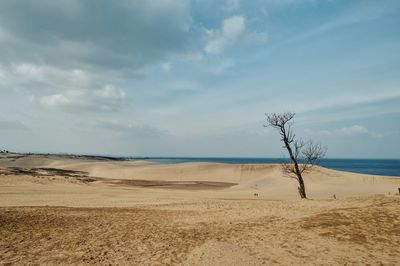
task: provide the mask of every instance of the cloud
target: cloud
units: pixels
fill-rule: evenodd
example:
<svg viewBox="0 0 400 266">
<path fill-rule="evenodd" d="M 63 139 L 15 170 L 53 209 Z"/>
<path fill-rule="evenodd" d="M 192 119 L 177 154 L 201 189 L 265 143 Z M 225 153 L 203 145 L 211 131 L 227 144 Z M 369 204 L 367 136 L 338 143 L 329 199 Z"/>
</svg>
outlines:
<svg viewBox="0 0 400 266">
<path fill-rule="evenodd" d="M 217 54 L 221 53 L 224 49 L 226 44 L 226 40 L 222 37 L 220 36 L 218 37 L 207 42 L 207 43 L 204 49 L 208 54 Z"/>
<path fill-rule="evenodd" d="M 221 60 L 217 62 L 216 61 L 214 65 L 208 68 L 209 72 L 213 73 L 214 74 L 220 74 L 229 69 L 235 66 L 234 62 L 231 60 Z"/>
<path fill-rule="evenodd" d="M 126 96 L 125 92 L 119 89 L 115 88 L 111 86 L 106 86 L 103 88 L 95 90 L 79 91 L 68 91 L 61 93 L 39 97 L 37 101 L 40 105 L 47 108 L 51 108 L 60 109 L 72 112 L 87 111 L 96 111 L 111 112 L 120 110 L 125 103 L 124 101 Z"/>
<path fill-rule="evenodd" d="M 39 101 L 42 105 L 50 107 L 56 107 L 62 105 L 67 105 L 71 103 L 70 99 L 69 99 L 65 96 L 62 94 L 56 94 L 52 95 L 46 96 L 41 97 Z"/>
<path fill-rule="evenodd" d="M 357 24 L 378 19 L 378 18 L 387 16 L 398 12 L 399 8 L 397 1 L 388 1 L 384 6 L 380 3 L 375 1 L 359 2 L 356 1 L 353 5 L 341 12 L 335 17 L 320 23 L 315 27 L 310 29 L 302 34 L 301 34 L 290 39 L 289 42 L 294 42 L 306 40 L 313 37 L 327 33 L 331 31 Z M 305 3 L 310 2 L 308 3 L 318 2 L 314 0 L 304 1 Z"/>
<path fill-rule="evenodd" d="M 345 95 L 338 97 L 329 97 L 325 99 L 320 99 L 307 104 L 298 106 L 297 110 L 308 123 L 322 123 L 339 121 L 354 120 L 370 117 L 386 116 L 392 114 L 399 113 L 397 106 L 400 104 L 400 94 L 395 89 L 396 87 L 385 90 L 380 86 L 380 91 L 373 93 L 366 92 L 362 94 L 358 94 L 355 96 L 349 95 Z"/>
<path fill-rule="evenodd" d="M 223 8 L 224 11 L 230 12 L 235 11 L 239 9 L 240 9 L 241 4 L 240 2 L 242 1 L 238 0 L 226 0 L 222 8 Z"/>
<path fill-rule="evenodd" d="M 191 24 L 190 5 L 189 1 L 181 0 L 137 1 L 124 0 L 113 2 L 102 0 L 91 0 L 87 1 L 69 0 L 54 1 L 44 0 L 30 1 L 17 0 L 13 1 L 0 1 L 0 50 L 8 52 L 2 54 L 2 64 L 20 64 L 25 62 L 63 67 L 68 68 L 119 70 L 126 70 L 131 71 L 152 63 L 161 61 L 170 54 L 178 54 L 184 52 L 189 45 L 192 36 L 189 30 Z"/>
<path fill-rule="evenodd" d="M 337 137 L 350 137 L 359 136 L 363 135 L 368 136 L 375 138 L 380 138 L 384 137 L 380 134 L 377 134 L 372 132 L 367 128 L 363 126 L 357 125 L 352 125 L 354 126 L 339 128 L 341 129 L 326 130 L 322 130 L 316 131 L 308 129 L 305 130 L 307 134 L 324 136 Z"/>
<path fill-rule="evenodd" d="M 205 32 L 209 35 L 209 39 L 206 44 L 204 49 L 207 54 L 218 54 L 222 52 L 228 44 L 229 45 L 235 43 L 239 38 L 244 33 L 246 29 L 245 22 L 245 18 L 242 16 L 232 16 L 227 18 L 222 21 L 221 29 L 215 30 L 208 30 Z"/>
<path fill-rule="evenodd" d="M 88 72 L 78 69 L 67 70 L 47 65 L 42 65 L 30 63 L 26 63 L 16 64 L 14 63 L 10 65 L 0 65 L 0 88 L 28 88 L 34 90 L 43 90 L 51 87 L 52 90 L 65 88 L 66 87 L 87 87 L 91 85 L 91 81 L 95 79 L 94 75 Z"/>
<path fill-rule="evenodd" d="M 101 74 L 80 69 L 64 69 L 48 65 L 28 63 L 14 64 L 8 65 L 0 65 L 0 89 L 4 90 L 8 89 L 17 90 L 24 90 L 31 94 L 38 95 L 49 93 L 60 92 L 70 90 L 86 90 L 97 89 L 103 86 L 106 81 L 110 81 L 117 80 L 117 77 L 112 75 L 105 76 Z"/>
<path fill-rule="evenodd" d="M 215 55 L 219 54 L 223 52 L 227 46 L 233 45 L 239 41 L 246 43 L 253 44 L 263 44 L 267 41 L 268 37 L 267 33 L 263 32 L 249 31 L 246 30 L 246 20 L 244 16 L 235 15 L 227 18 L 223 20 L 219 29 L 205 29 L 207 40 L 205 44 L 204 51 L 208 54 Z"/>
<path fill-rule="evenodd" d="M 167 131 L 146 125 L 137 125 L 129 122 L 125 122 L 112 120 L 110 121 L 99 121 L 95 122 L 95 127 L 96 127 L 112 131 L 120 135 L 133 136 L 140 138 L 151 138 L 160 137 L 168 135 Z"/>
<path fill-rule="evenodd" d="M 32 103 L 42 107 L 68 111 L 118 111 L 125 103 L 125 89 L 118 85 L 127 86 L 127 79 L 131 80 L 144 75 L 151 65 L 162 64 L 163 71 L 168 72 L 172 69 L 172 64 L 167 59 L 193 52 L 191 48 L 194 39 L 198 38 L 191 30 L 192 19 L 189 0 L 134 1 L 124 0 L 114 3 L 104 0 L 90 0 L 86 1 L 70 0 L 51 1 L 47 0 L 27 1 L 17 0 L 15 1 L 0 1 L 0 51 L 8 51 L 1 54 L 0 64 L 0 91 L 17 91 Z"/>
<path fill-rule="evenodd" d="M 203 53 L 198 51 L 196 52 L 192 52 L 185 54 L 183 58 L 187 60 L 188 61 L 197 62 L 203 60 L 205 57 Z"/>
<path fill-rule="evenodd" d="M 162 63 L 161 66 L 163 70 L 165 73 L 169 73 L 170 72 L 172 68 L 172 64 L 169 62 L 164 62 L 166 63 Z"/>
<path fill-rule="evenodd" d="M 345 136 L 349 136 L 360 135 L 369 133 L 369 130 L 365 127 L 357 125 L 354 125 L 350 127 L 344 127 L 336 131 L 334 131 L 334 134 Z"/>
<path fill-rule="evenodd" d="M 224 37 L 228 39 L 235 40 L 245 31 L 245 20 L 243 16 L 233 16 L 224 20 L 222 24 L 222 33 Z"/>
<path fill-rule="evenodd" d="M 246 35 L 244 38 L 245 41 L 252 44 L 265 44 L 268 40 L 268 34 L 265 32 L 251 32 L 247 34 Z"/>
<path fill-rule="evenodd" d="M 26 125 L 20 122 L 16 121 L 14 121 L 6 119 L 0 119 L 0 129 L 5 130 L 24 130 L 28 129 Z"/>
<path fill-rule="evenodd" d="M 4 90 L 9 89 L 20 91 L 27 95 L 31 103 L 37 103 L 42 107 L 62 110 L 70 112 L 83 111 L 87 111 L 91 112 L 95 111 L 112 112 L 120 110 L 125 104 L 126 92 L 122 89 L 106 83 L 109 81 L 118 80 L 118 78 L 111 75 L 105 77 L 100 74 L 86 71 L 79 69 L 63 69 L 46 65 L 40 65 L 24 63 L 22 64 L 13 64 L 7 67 L 0 65 L 0 89 Z"/>
</svg>

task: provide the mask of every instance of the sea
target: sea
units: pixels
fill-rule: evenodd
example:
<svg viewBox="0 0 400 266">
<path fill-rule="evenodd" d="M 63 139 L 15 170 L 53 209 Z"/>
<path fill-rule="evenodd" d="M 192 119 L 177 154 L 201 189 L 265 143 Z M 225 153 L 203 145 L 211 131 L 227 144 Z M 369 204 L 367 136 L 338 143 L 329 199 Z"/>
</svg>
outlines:
<svg viewBox="0 0 400 266">
<path fill-rule="evenodd" d="M 327 168 L 344 171 L 358 173 L 373 175 L 395 176 L 400 177 L 400 159 L 330 159 L 324 159 L 318 164 Z M 193 162 L 206 162 L 217 163 L 240 164 L 275 164 L 280 163 L 285 159 L 279 158 L 229 158 L 215 157 L 217 158 L 209 157 L 148 157 L 144 158 L 126 158 L 129 159 L 138 159 L 161 163 L 169 164 Z"/>
</svg>

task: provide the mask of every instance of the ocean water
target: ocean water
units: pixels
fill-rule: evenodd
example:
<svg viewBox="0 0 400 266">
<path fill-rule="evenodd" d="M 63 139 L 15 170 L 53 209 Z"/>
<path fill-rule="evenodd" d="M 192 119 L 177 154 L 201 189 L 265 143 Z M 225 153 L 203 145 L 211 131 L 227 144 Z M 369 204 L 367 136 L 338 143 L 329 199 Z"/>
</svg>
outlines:
<svg viewBox="0 0 400 266">
<path fill-rule="evenodd" d="M 325 159 L 320 162 L 321 166 L 332 169 L 345 171 L 366 174 L 375 175 L 396 176 L 400 177 L 400 159 Z M 219 158 L 206 157 L 202 158 L 184 157 L 152 157 L 150 158 L 129 158 L 132 159 L 139 159 L 161 163 L 171 164 L 175 163 L 196 162 L 230 163 L 231 164 L 241 164 L 278 163 L 282 162 L 283 159 L 277 158 L 225 158 L 217 157 Z"/>
</svg>

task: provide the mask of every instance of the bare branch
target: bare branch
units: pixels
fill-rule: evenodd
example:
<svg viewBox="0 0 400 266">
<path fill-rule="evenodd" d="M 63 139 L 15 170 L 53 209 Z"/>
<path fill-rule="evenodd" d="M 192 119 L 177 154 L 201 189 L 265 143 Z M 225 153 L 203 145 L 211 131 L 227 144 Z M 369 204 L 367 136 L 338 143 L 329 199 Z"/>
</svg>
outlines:
<svg viewBox="0 0 400 266">
<path fill-rule="evenodd" d="M 297 179 L 296 172 L 293 164 L 288 162 L 282 162 L 281 165 L 283 172 L 288 175 L 288 177 Z"/>
<path fill-rule="evenodd" d="M 267 124 L 264 126 L 270 126 L 279 129 L 285 128 L 285 125 L 293 119 L 295 115 L 295 113 L 288 112 L 286 113 L 281 113 L 283 114 L 275 113 L 266 114 L 267 118 Z"/>
<path fill-rule="evenodd" d="M 295 139 L 295 135 L 292 131 L 291 125 L 288 125 L 286 132 L 287 130 L 287 142 L 289 143 L 293 143 L 294 139 Z"/>
<path fill-rule="evenodd" d="M 303 156 L 304 156 L 307 163 L 313 165 L 314 165 L 319 162 L 323 157 L 324 159 L 327 149 L 327 148 L 322 146 L 320 143 L 315 143 L 311 141 L 309 141 L 304 151 L 302 151 Z"/>
<path fill-rule="evenodd" d="M 320 160 L 324 158 L 327 149 L 320 144 L 309 141 L 302 152 L 303 157 L 302 159 L 303 163 L 300 169 L 301 173 L 309 171 L 314 165 L 318 164 Z"/>
<path fill-rule="evenodd" d="M 301 151 L 305 144 L 303 140 L 301 138 L 300 140 L 296 140 L 294 143 L 294 157 L 297 159 L 299 156 L 301 152 Z"/>
</svg>

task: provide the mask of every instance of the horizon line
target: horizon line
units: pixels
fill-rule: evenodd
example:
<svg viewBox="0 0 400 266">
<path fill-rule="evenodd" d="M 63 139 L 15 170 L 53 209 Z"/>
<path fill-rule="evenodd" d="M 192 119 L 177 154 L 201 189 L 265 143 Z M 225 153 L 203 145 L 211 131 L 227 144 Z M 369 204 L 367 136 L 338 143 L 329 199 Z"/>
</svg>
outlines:
<svg viewBox="0 0 400 266">
<path fill-rule="evenodd" d="M 120 155 L 88 153 L 79 153 L 57 152 L 58 153 L 52 152 L 19 152 L 6 150 L 11 154 L 22 154 L 29 155 L 27 154 L 38 155 L 59 155 L 76 156 L 99 157 L 108 157 L 118 159 L 118 158 L 135 159 L 287 159 L 287 157 L 275 157 L 243 156 L 145 156 L 139 155 L 135 156 L 127 155 Z M 321 160 L 332 159 L 341 159 L 348 160 L 352 159 L 365 160 L 400 160 L 400 158 L 386 157 L 377 158 L 365 157 L 326 157 Z M 2 149 L 0 151 L 4 151 L 7 149 Z"/>
</svg>

